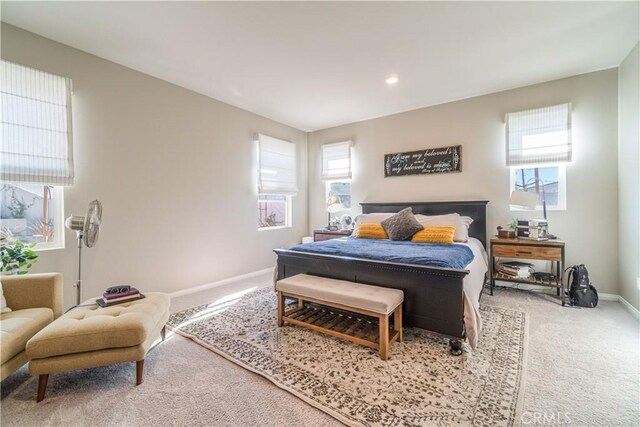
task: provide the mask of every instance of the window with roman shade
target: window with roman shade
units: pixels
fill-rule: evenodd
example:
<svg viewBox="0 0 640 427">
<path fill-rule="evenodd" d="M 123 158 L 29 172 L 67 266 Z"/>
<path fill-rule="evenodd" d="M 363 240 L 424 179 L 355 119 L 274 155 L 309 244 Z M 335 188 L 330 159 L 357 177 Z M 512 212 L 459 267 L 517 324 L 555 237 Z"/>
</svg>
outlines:
<svg viewBox="0 0 640 427">
<path fill-rule="evenodd" d="M 296 151 L 294 143 L 286 141 L 265 135 L 259 133 L 258 137 L 259 153 L 259 167 L 258 174 L 259 182 L 259 194 L 271 194 L 292 196 L 297 194 L 296 160 Z"/>
<path fill-rule="evenodd" d="M 351 164 L 351 151 L 352 141 L 336 142 L 322 145 L 322 172 L 321 179 L 328 180 L 351 179 L 352 175 Z"/>
<path fill-rule="evenodd" d="M 67 186 L 73 184 L 74 178 L 72 124 L 71 115 L 71 80 L 66 78 L 2 60 L 1 63 L 0 89 L 2 108 L 2 141 L 0 145 L 0 157 L 1 181 Z"/>
<path fill-rule="evenodd" d="M 546 107 L 506 114 L 506 166 L 515 166 L 539 164 L 570 162 L 572 158 L 571 112 L 571 103 Z"/>
</svg>

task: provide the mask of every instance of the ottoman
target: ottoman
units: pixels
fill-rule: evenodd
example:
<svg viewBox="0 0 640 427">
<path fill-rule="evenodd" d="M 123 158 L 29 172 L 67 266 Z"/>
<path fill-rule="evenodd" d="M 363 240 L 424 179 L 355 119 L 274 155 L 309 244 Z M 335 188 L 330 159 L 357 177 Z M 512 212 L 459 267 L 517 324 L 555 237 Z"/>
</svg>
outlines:
<svg viewBox="0 0 640 427">
<path fill-rule="evenodd" d="M 145 355 L 159 335 L 164 340 L 166 323 L 169 316 L 170 297 L 163 293 L 147 293 L 145 299 L 104 308 L 95 305 L 81 306 L 71 310 L 47 326 L 30 339 L 26 345 L 26 353 L 31 360 L 29 364 L 29 371 L 32 376 L 39 375 L 38 402 L 44 399 L 49 374 L 126 362 L 136 362 L 136 385 L 141 385 Z M 90 304 L 96 300 L 89 300 L 83 304 Z"/>
</svg>

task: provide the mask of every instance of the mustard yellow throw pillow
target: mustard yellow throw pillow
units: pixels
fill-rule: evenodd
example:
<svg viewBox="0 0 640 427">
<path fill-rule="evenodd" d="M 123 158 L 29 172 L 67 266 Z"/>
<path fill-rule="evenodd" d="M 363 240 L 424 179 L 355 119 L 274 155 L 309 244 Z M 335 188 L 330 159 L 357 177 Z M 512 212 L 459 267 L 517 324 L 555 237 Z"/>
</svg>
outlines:
<svg viewBox="0 0 640 427">
<path fill-rule="evenodd" d="M 389 238 L 387 233 L 381 224 L 361 224 L 357 227 L 355 236 L 356 238 L 375 239 L 387 239 Z"/>
<path fill-rule="evenodd" d="M 454 243 L 453 238 L 456 229 L 454 225 L 448 225 L 446 226 L 435 226 L 431 227 L 427 226 L 422 230 L 415 233 L 411 240 L 412 242 L 423 243 L 437 243 L 452 244 Z"/>
</svg>

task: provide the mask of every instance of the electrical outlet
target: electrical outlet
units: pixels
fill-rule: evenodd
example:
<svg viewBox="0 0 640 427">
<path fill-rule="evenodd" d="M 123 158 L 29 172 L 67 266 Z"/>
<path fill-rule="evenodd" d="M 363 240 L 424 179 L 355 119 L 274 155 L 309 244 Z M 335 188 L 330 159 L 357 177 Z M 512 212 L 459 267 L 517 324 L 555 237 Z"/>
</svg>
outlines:
<svg viewBox="0 0 640 427">
<path fill-rule="evenodd" d="M 640 277 L 638 277 L 637 280 L 637 287 L 640 291 Z"/>
</svg>

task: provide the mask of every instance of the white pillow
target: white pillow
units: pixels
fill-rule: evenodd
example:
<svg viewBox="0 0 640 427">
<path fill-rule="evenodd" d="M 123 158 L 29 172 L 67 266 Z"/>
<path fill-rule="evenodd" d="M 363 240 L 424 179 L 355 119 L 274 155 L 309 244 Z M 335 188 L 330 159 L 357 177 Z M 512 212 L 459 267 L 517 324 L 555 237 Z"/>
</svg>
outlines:
<svg viewBox="0 0 640 427">
<path fill-rule="evenodd" d="M 13 311 L 8 307 L 7 308 L 7 303 L 3 293 L 2 283 L 0 280 L 0 313 L 5 313 Z"/>
<path fill-rule="evenodd" d="M 459 242 L 467 242 L 469 238 L 468 231 L 468 227 L 473 221 L 473 219 L 469 217 L 463 217 L 456 213 L 451 214 L 428 216 L 419 214 L 415 215 L 418 222 L 424 226 L 436 226 L 453 225 L 455 226 L 454 241 Z"/>
<path fill-rule="evenodd" d="M 372 213 L 368 214 L 361 214 L 356 217 L 355 222 L 356 225 L 365 224 L 380 224 L 384 220 L 396 214 L 394 213 Z"/>
</svg>

